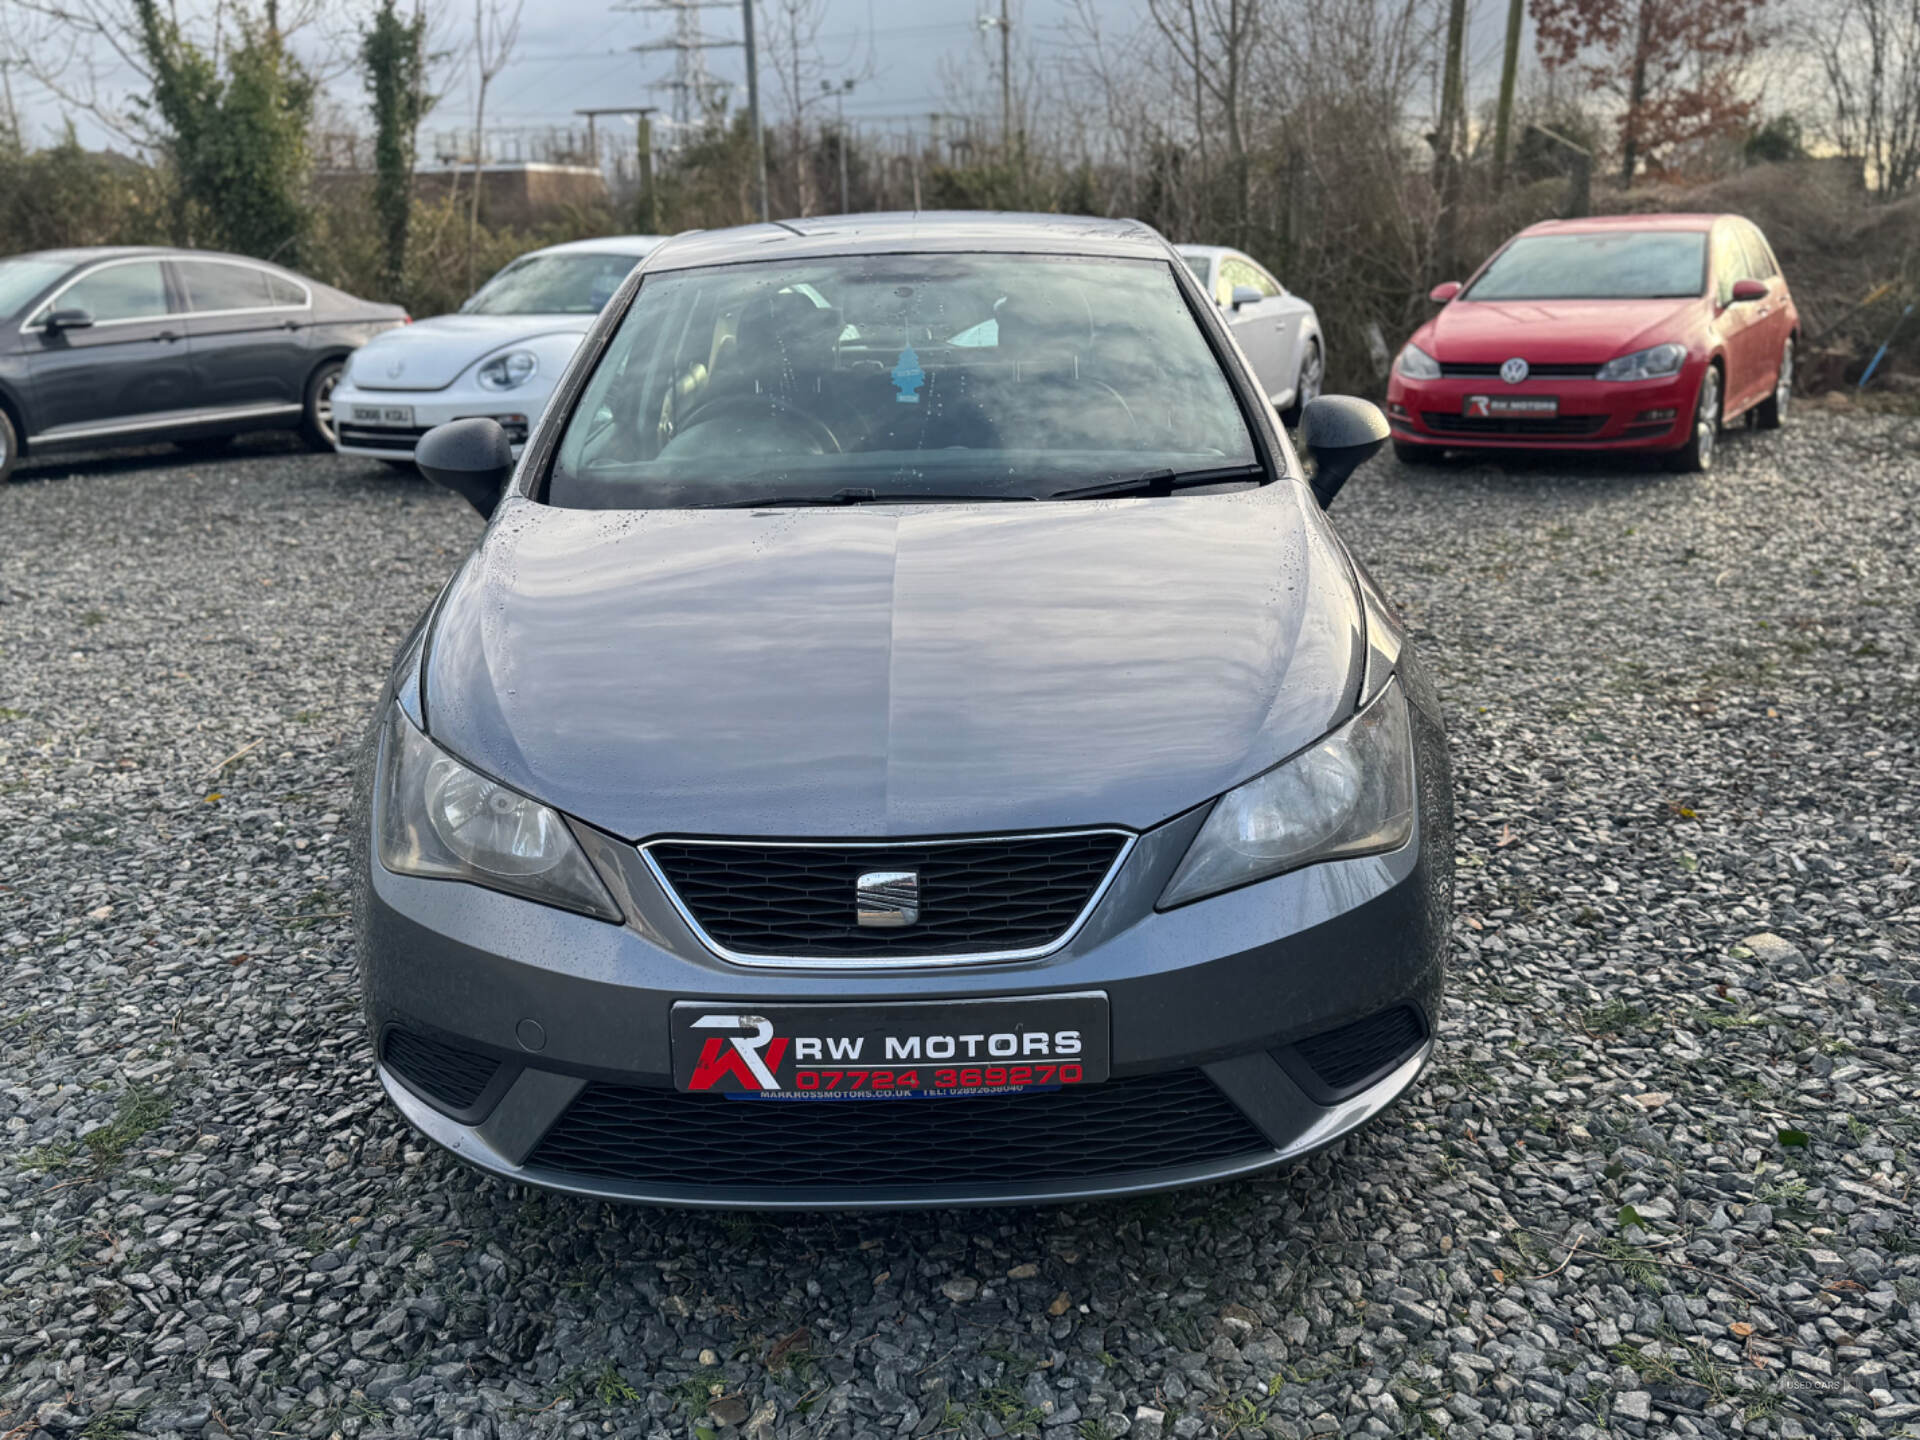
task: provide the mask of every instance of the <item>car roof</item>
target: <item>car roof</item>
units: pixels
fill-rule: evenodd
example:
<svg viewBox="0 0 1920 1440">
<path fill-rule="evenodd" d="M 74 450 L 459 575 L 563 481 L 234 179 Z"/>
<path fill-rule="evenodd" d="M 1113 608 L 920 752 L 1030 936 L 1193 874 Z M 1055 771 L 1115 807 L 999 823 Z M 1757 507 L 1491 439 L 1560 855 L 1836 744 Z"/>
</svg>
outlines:
<svg viewBox="0 0 1920 1440">
<path fill-rule="evenodd" d="M 1138 221 L 1009 212 L 921 211 L 799 218 L 712 231 L 687 232 L 668 241 L 649 259 L 649 270 L 681 269 L 759 260 L 866 254 L 983 251 L 1167 259 L 1167 243 L 1150 227 Z"/>
<path fill-rule="evenodd" d="M 288 267 L 275 262 L 241 254 L 186 247 L 148 246 L 94 246 L 90 247 L 67 247 L 30 252 L 0 258 L 50 260 L 77 266 L 97 264 L 104 261 L 142 258 L 199 259 L 233 261 L 287 271 Z"/>
<path fill-rule="evenodd" d="M 618 236 L 595 237 L 563 243 L 529 252 L 533 255 L 589 253 L 644 256 L 662 243 L 665 237 L 654 235 L 624 235 Z"/>
<path fill-rule="evenodd" d="M 1242 253 L 1231 247 L 1199 244 L 1183 244 L 1175 247 L 1182 256 L 1198 258 L 1218 258 Z"/>
<path fill-rule="evenodd" d="M 1598 233 L 1623 230 L 1689 232 L 1708 231 L 1720 220 L 1740 217 L 1708 213 L 1645 213 L 1581 217 L 1576 219 L 1543 221 L 1528 227 L 1522 234 L 1551 234 Z"/>
</svg>

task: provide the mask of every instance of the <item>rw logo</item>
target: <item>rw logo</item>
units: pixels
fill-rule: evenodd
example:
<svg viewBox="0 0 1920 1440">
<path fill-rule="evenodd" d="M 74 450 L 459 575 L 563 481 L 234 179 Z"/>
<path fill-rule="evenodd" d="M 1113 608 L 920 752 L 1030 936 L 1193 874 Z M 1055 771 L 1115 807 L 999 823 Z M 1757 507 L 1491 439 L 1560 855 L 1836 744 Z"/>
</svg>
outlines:
<svg viewBox="0 0 1920 1440">
<path fill-rule="evenodd" d="M 752 1091 L 775 1091 L 782 1088 L 775 1076 L 790 1043 L 786 1037 L 774 1038 L 772 1021 L 758 1015 L 704 1015 L 691 1022 L 695 1030 L 745 1031 L 750 1033 L 706 1037 L 687 1088 L 696 1091 L 712 1090 L 730 1076 L 744 1089 Z"/>
</svg>

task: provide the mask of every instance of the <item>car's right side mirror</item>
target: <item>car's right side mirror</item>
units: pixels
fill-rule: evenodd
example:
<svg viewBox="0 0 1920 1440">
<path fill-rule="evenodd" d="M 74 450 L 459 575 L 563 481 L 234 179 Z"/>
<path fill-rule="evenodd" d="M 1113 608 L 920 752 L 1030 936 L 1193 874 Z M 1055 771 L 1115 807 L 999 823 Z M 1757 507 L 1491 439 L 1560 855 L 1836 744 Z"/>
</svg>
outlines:
<svg viewBox="0 0 1920 1440">
<path fill-rule="evenodd" d="M 1760 280 L 1748 277 L 1736 280 L 1731 287 L 1731 303 L 1748 303 L 1767 300 L 1770 293 L 1766 284 Z"/>
<path fill-rule="evenodd" d="M 414 457 L 416 466 L 427 478 L 466 499 L 484 517 L 491 517 L 515 466 L 511 443 L 498 421 L 481 417 L 451 421 L 433 428 L 418 442 Z"/>
<path fill-rule="evenodd" d="M 1433 302 L 1443 304 L 1449 302 L 1459 294 L 1462 288 L 1460 282 L 1454 281 L 1447 281 L 1437 285 L 1430 290 L 1428 298 Z"/>
<path fill-rule="evenodd" d="M 1340 395 L 1323 395 L 1308 402 L 1304 407 L 1298 429 L 1299 440 L 1315 462 L 1315 472 L 1309 484 L 1322 509 L 1327 509 L 1352 472 L 1382 448 L 1390 436 L 1389 424 L 1378 407 L 1362 398 Z"/>
</svg>

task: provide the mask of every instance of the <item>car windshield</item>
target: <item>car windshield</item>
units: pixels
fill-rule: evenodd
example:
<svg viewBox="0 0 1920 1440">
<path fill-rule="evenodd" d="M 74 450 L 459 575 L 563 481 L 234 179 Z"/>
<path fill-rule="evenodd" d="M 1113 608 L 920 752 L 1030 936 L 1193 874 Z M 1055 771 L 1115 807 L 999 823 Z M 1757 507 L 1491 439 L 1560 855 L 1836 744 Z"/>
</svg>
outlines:
<svg viewBox="0 0 1920 1440">
<path fill-rule="evenodd" d="M 648 276 L 567 422 L 547 491 L 549 503 L 576 508 L 653 508 L 750 503 L 817 503 L 926 497 L 1020 499 L 1149 474 L 1174 483 L 1255 466 L 1256 451 L 1225 374 L 1164 262 L 1006 255 L 885 255 L 742 264 Z"/>
<path fill-rule="evenodd" d="M 637 255 L 602 253 L 532 255 L 512 263 L 496 274 L 462 307 L 464 313 L 490 315 L 548 314 L 597 314 L 642 257 Z"/>
<path fill-rule="evenodd" d="M 1627 231 L 1616 232 L 1521 236 L 1510 243 L 1469 287 L 1463 298 L 1473 300 L 1653 299 L 1690 297 L 1702 294 L 1705 282 L 1706 236 L 1703 232 Z"/>
<path fill-rule="evenodd" d="M 22 258 L 0 261 L 0 316 L 11 316 L 42 290 L 74 267 L 68 262 L 42 259 Z"/>
</svg>

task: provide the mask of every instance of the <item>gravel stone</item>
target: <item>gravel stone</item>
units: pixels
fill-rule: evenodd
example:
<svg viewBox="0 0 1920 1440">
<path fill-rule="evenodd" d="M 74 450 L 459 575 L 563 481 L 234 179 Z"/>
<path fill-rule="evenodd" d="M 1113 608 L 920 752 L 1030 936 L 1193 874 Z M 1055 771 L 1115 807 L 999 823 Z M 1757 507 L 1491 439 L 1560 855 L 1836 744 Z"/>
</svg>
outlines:
<svg viewBox="0 0 1920 1440">
<path fill-rule="evenodd" d="M 408 1132 L 374 1086 L 348 948 L 351 756 L 392 653 L 479 531 L 464 503 L 387 469 L 248 440 L 210 462 L 169 451 L 27 463 L 0 498 L 0 1434 L 497 1440 L 688 1439 L 720 1425 L 756 1440 L 872 1440 L 1055 1435 L 1091 1440 L 1421 1434 L 1537 1440 L 1604 1435 L 1900 1436 L 1920 1419 L 1920 1113 L 1912 1101 L 1920 1035 L 1920 669 L 1915 612 L 1920 425 L 1898 418 L 1804 412 L 1786 432 L 1729 435 L 1714 474 L 1686 478 L 1619 461 L 1369 465 L 1339 498 L 1337 523 L 1415 631 L 1450 716 L 1460 818 L 1454 964 L 1435 1063 L 1376 1127 L 1279 1175 L 1138 1202 L 933 1214 L 768 1217 L 613 1208 L 484 1180 Z"/>
</svg>

